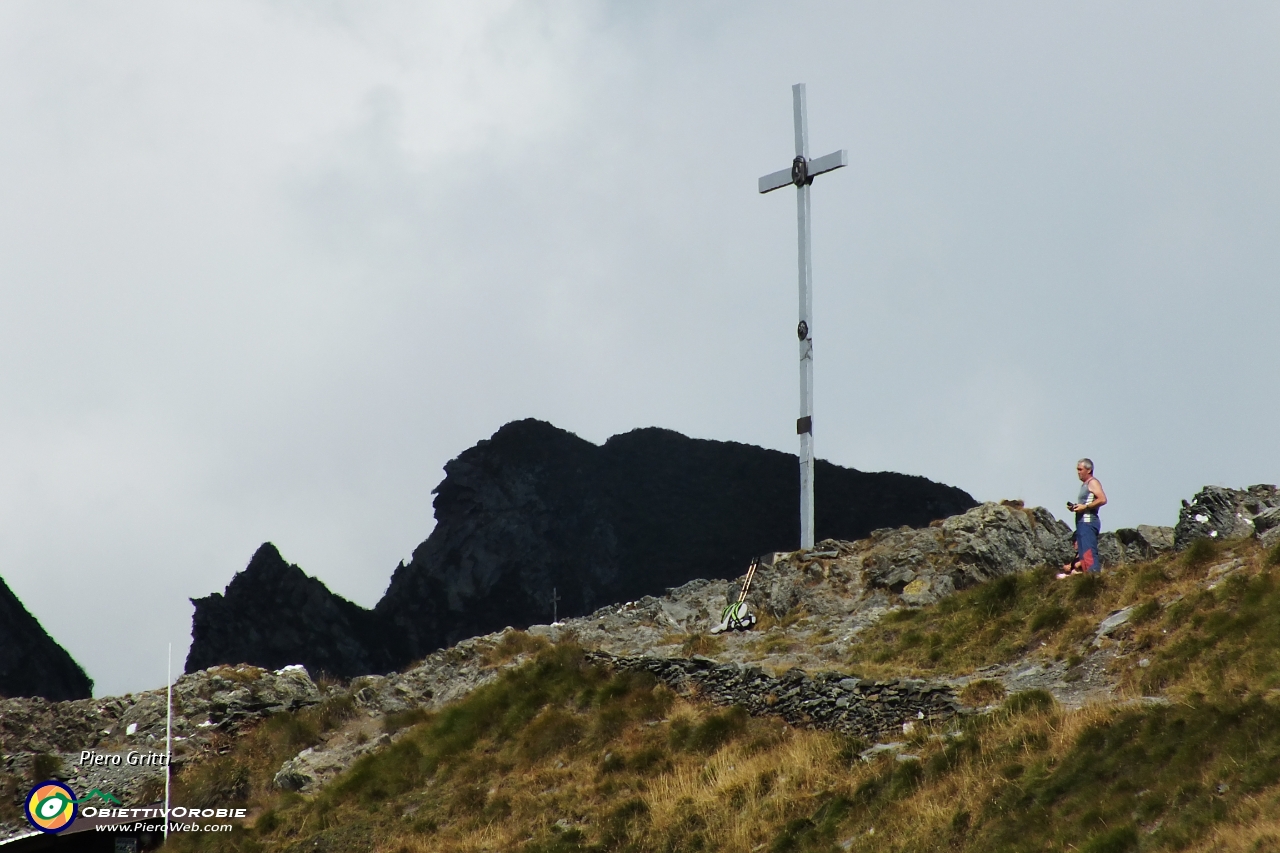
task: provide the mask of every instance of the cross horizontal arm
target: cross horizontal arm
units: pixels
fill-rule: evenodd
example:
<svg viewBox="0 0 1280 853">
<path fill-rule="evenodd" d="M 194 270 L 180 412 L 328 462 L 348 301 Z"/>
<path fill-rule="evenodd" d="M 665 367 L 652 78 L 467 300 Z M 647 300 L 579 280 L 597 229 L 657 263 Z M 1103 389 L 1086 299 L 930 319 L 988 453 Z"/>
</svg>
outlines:
<svg viewBox="0 0 1280 853">
<path fill-rule="evenodd" d="M 792 184 L 792 168 L 788 168 L 765 176 L 759 179 L 759 193 L 763 194 Z"/>
<path fill-rule="evenodd" d="M 812 177 L 848 165 L 847 150 L 840 150 L 809 161 L 807 165 L 808 169 L 808 175 Z"/>
<path fill-rule="evenodd" d="M 847 165 L 847 150 L 840 150 L 805 163 L 807 176 L 810 180 L 816 176 L 843 167 Z M 761 177 L 758 181 L 759 193 L 763 194 L 793 184 L 795 180 L 794 168 L 783 170 Z"/>
</svg>

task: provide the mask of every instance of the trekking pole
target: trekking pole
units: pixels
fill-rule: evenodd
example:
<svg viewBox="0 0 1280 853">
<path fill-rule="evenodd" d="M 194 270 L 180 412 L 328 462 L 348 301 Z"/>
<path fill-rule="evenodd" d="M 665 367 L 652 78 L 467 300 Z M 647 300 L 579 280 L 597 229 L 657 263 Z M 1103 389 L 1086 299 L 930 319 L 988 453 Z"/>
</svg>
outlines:
<svg viewBox="0 0 1280 853">
<path fill-rule="evenodd" d="M 759 563 L 759 558 L 753 558 L 749 567 L 744 584 L 740 592 L 738 603 L 740 604 L 744 602 L 748 593 Z"/>
</svg>

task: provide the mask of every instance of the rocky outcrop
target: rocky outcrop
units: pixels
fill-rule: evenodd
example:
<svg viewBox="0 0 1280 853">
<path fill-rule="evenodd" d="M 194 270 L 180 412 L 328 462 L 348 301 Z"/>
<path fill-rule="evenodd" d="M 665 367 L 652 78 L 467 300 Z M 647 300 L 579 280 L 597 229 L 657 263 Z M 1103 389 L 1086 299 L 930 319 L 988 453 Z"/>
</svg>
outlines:
<svg viewBox="0 0 1280 853">
<path fill-rule="evenodd" d="M 1178 522 L 1174 529 L 1174 545 L 1177 550 L 1185 549 L 1192 541 L 1203 538 L 1226 540 L 1258 537 L 1266 547 L 1280 542 L 1280 493 L 1274 485 L 1259 484 L 1240 490 L 1208 485 L 1195 495 L 1191 502 L 1183 501 Z"/>
<path fill-rule="evenodd" d="M 753 555 L 794 546 L 798 539 L 798 480 L 795 456 L 741 444 L 691 439 L 669 430 L 645 429 L 614 437 L 599 447 L 546 423 L 528 420 L 512 423 L 449 463 L 435 501 L 437 527 L 408 564 L 399 566 L 376 612 L 391 625 L 398 658 L 413 659 L 464 637 L 551 620 L 553 590 L 559 593 L 559 614 L 580 616 L 610 602 L 633 600 L 699 578 L 732 578 Z M 858 472 L 819 461 L 815 476 L 818 534 L 851 540 L 888 525 L 922 525 L 973 507 L 974 499 L 959 489 L 900 474 Z"/>
<path fill-rule="evenodd" d="M 0 578 L 0 697 L 41 697 L 53 701 L 85 698 L 92 695 L 93 682 L 67 652 L 53 639 Z"/>
<path fill-rule="evenodd" d="M 1174 531 L 1173 527 L 1140 525 L 1136 528 L 1122 528 L 1115 531 L 1104 532 L 1099 538 L 1099 554 L 1104 566 L 1108 566 L 1150 560 L 1173 549 Z"/>
<path fill-rule="evenodd" d="M 164 739 L 166 713 L 164 689 L 117 697 L 60 702 L 31 698 L 0 700 L 0 753 L 68 753 L 88 749 L 115 751 L 139 744 L 153 744 Z M 296 710 L 321 701 L 321 693 L 301 666 L 275 672 L 244 665 L 236 667 L 222 666 L 179 677 L 173 688 L 174 715 L 173 732 L 180 739 L 197 738 L 213 731 L 232 732 L 250 722 L 284 710 Z"/>
<path fill-rule="evenodd" d="M 779 677 L 770 676 L 760 667 L 718 663 L 704 658 L 687 659 L 644 657 L 620 657 L 599 653 L 588 653 L 587 660 L 615 670 L 646 672 L 678 692 L 697 695 L 721 706 L 740 706 L 753 715 L 778 716 L 794 726 L 827 729 L 864 737 L 873 737 L 919 721 L 938 722 L 958 714 L 962 710 L 950 686 L 931 685 L 921 680 L 869 681 L 836 672 L 809 673 L 793 668 Z"/>
<path fill-rule="evenodd" d="M 1018 502 L 984 504 L 926 527 L 874 530 L 868 538 L 856 542 L 824 541 L 815 552 L 793 554 L 764 576 L 756 604 L 773 613 L 797 594 L 778 589 L 780 585 L 803 583 L 804 571 L 817 562 L 824 572 L 849 576 L 869 591 L 877 588 L 896 594 L 909 604 L 929 604 L 959 589 L 1031 567 L 1065 562 L 1071 555 L 1070 529 L 1043 508 L 1026 509 Z"/>
<path fill-rule="evenodd" d="M 0 776 L 31 779 L 32 765 L 38 755 L 57 757 L 60 768 L 54 775 L 70 783 L 76 790 L 104 789 L 129 802 L 152 803 L 158 782 L 162 791 L 163 765 L 156 759 L 130 763 L 128 756 L 164 755 L 166 726 L 166 691 L 162 689 L 118 697 L 57 702 L 36 698 L 0 700 Z M 174 685 L 172 727 L 174 768 L 219 748 L 225 735 L 233 735 L 261 719 L 283 711 L 294 711 L 319 703 L 325 696 L 301 666 L 274 672 L 249 666 L 229 667 L 224 666 L 182 676 Z M 115 762 L 82 761 L 84 751 L 118 758 Z"/>
<path fill-rule="evenodd" d="M 985 503 L 966 512 L 918 529 L 907 528 L 874 530 L 868 538 L 853 543 L 826 539 L 814 551 L 771 555 L 763 559 L 748 600 L 756 610 L 779 618 L 818 595 L 823 581 L 842 578 L 848 588 L 859 588 L 868 593 L 883 589 L 911 605 L 929 604 L 968 586 L 1041 565 L 1060 565 L 1074 554 L 1071 529 L 1042 507 L 1027 509 L 1017 500 L 1000 503 Z M 1172 528 L 1145 526 L 1105 533 L 1099 540 L 1104 566 L 1151 559 L 1172 548 Z M 729 588 L 728 599 L 736 600 L 738 586 Z"/>
<path fill-rule="evenodd" d="M 272 543 L 264 543 L 244 570 L 236 574 L 223 593 L 191 600 L 195 606 L 191 645 L 184 669 L 191 673 L 219 664 L 244 662 L 272 670 L 299 663 L 313 673 L 346 678 L 366 673 L 385 672 L 400 662 L 390 659 L 372 613 L 330 592 L 322 582 L 305 574 L 298 566 L 287 563 Z"/>
</svg>

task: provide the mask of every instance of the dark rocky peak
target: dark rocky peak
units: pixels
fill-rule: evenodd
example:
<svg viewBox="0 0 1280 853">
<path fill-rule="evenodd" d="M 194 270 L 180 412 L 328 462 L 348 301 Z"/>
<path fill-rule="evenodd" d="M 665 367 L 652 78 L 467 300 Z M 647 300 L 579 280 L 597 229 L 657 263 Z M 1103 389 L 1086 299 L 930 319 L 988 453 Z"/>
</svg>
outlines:
<svg viewBox="0 0 1280 853">
<path fill-rule="evenodd" d="M 445 645 L 502 627 L 550 620 L 552 591 L 560 596 L 560 612 L 579 615 L 614 600 L 619 573 L 618 542 L 608 498 L 609 489 L 598 446 L 539 420 L 513 421 L 445 465 L 445 478 L 435 489 L 436 530 L 414 552 L 410 564 L 399 566 L 375 612 L 395 625 L 388 637 L 393 656 L 406 663 Z"/>
<path fill-rule="evenodd" d="M 558 613 L 563 616 L 583 615 L 604 604 L 657 594 L 695 578 L 732 577 L 752 555 L 793 548 L 798 542 L 798 472 L 794 455 L 738 443 L 693 439 L 663 428 L 640 429 L 613 437 L 600 447 L 539 420 L 511 422 L 445 466 L 446 478 L 436 489 L 436 528 L 407 564 L 398 567 L 376 612 L 393 626 L 394 656 L 410 661 L 466 637 L 551 620 L 553 591 L 559 596 Z M 921 524 L 968 510 L 976 502 L 964 491 L 920 478 L 891 473 L 863 473 L 819 461 L 815 476 L 818 536 L 854 540 L 879 527 Z"/>
<path fill-rule="evenodd" d="M 305 666 L 311 673 L 345 677 L 393 669 L 383 650 L 370 612 L 332 593 L 322 582 L 305 574 L 298 566 L 287 563 L 273 544 L 263 543 L 244 570 L 234 576 L 223 594 L 216 593 L 194 600 L 192 643 L 184 670 L 189 673 L 222 663 L 249 663 L 272 670 L 296 663 Z"/>
<path fill-rule="evenodd" d="M 225 592 L 228 597 L 244 596 L 251 591 L 264 591 L 270 594 L 287 593 L 317 585 L 323 587 L 322 583 L 308 576 L 297 566 L 286 562 L 272 542 L 266 542 L 259 547 L 244 570 L 234 575 Z"/>
<path fill-rule="evenodd" d="M 40 697 L 54 701 L 88 698 L 92 695 L 93 682 L 67 652 L 53 639 L 0 578 L 0 697 Z"/>
<path fill-rule="evenodd" d="M 337 676 L 390 672 L 464 639 L 504 628 L 551 622 L 553 611 L 562 617 L 582 616 L 605 605 L 663 592 L 697 578 L 732 578 L 753 555 L 794 548 L 798 541 L 799 480 L 795 456 L 744 444 L 693 439 L 665 429 L 642 429 L 616 436 L 599 446 L 545 422 L 530 419 L 510 423 L 448 463 L 434 500 L 436 527 L 407 564 L 399 565 L 373 615 L 338 597 L 265 544 L 222 594 L 197 600 L 187 672 L 221 663 L 248 663 L 273 669 L 296 662 Z M 976 506 L 967 492 L 920 478 L 891 473 L 865 473 L 819 462 L 816 474 L 819 536 L 851 540 L 861 538 L 875 528 L 924 525 Z"/>
</svg>

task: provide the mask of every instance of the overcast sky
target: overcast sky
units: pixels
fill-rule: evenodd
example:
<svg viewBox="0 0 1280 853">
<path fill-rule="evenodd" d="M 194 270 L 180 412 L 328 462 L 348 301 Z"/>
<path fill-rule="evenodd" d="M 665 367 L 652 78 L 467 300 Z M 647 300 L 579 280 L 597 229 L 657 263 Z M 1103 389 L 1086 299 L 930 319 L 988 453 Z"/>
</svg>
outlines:
<svg viewBox="0 0 1280 853">
<path fill-rule="evenodd" d="M 372 607 L 396 566 L 432 529 L 431 493 L 447 461 L 514 418 L 539 417 L 596 442 L 643 425 L 796 452 L 797 397 L 794 191 L 758 196 L 755 179 L 791 163 L 791 84 L 807 82 L 812 155 L 847 148 L 850 167 L 819 178 L 813 190 L 816 440 L 819 455 L 844 466 L 925 475 L 989 500 L 1019 497 L 1055 510 L 1076 491 L 1074 460 L 1092 455 L 1111 499 L 1104 525 L 1173 524 L 1179 501 L 1209 483 L 1236 486 L 1280 480 L 1278 357 L 1280 242 L 1280 7 L 1273 3 L 667 3 L 9 2 L 0 17 L 0 576 L 109 695 L 163 685 L 167 642 L 179 670 L 188 649 L 192 598 L 221 590 L 264 540 L 343 596 Z"/>
</svg>

